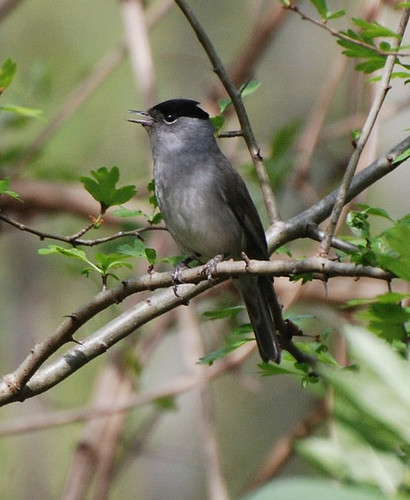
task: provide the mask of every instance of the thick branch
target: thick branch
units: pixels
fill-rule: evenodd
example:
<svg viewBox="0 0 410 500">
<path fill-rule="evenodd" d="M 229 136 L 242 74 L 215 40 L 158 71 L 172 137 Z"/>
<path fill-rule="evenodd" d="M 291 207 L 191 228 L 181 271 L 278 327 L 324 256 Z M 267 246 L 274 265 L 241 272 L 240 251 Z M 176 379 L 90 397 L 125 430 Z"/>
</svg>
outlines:
<svg viewBox="0 0 410 500">
<path fill-rule="evenodd" d="M 307 236 L 306 229 L 309 224 L 320 224 L 329 216 L 335 203 L 339 190 L 339 188 L 325 197 L 313 206 L 294 217 L 287 222 L 274 224 L 268 231 L 268 242 L 271 251 L 299 237 L 303 237 Z M 410 135 L 401 142 L 392 148 L 385 156 L 380 158 L 354 176 L 344 203 L 348 203 L 367 188 L 386 175 L 390 173 L 406 160 L 396 160 L 399 156 L 410 148 Z"/>
</svg>

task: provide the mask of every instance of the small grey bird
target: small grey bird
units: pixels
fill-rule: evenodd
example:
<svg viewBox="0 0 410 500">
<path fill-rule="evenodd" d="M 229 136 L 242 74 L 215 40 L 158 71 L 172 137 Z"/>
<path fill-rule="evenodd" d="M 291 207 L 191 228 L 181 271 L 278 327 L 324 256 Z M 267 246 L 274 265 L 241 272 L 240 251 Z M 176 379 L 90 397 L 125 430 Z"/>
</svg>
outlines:
<svg viewBox="0 0 410 500">
<path fill-rule="evenodd" d="M 199 102 L 186 99 L 173 99 L 158 104 L 146 112 L 134 111 L 139 117 L 130 121 L 141 124 L 148 131 L 153 155 L 155 191 L 159 207 L 168 230 L 182 250 L 204 264 L 217 256 L 239 260 L 244 252 L 250 259 L 269 260 L 266 238 L 260 218 L 243 180 L 218 147 L 214 134 L 214 128 L 208 114 L 198 106 Z M 255 335 L 260 355 L 263 361 L 280 363 L 280 349 L 276 334 L 271 308 L 273 289 L 273 279 L 263 276 L 242 276 L 234 281 L 244 300 Z"/>
</svg>

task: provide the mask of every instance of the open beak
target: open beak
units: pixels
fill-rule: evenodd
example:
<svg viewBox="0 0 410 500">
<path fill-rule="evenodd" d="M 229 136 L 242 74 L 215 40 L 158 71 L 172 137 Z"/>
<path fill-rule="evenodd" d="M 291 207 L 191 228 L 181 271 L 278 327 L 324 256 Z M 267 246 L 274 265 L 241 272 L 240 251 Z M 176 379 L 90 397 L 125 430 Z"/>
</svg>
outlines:
<svg viewBox="0 0 410 500">
<path fill-rule="evenodd" d="M 150 127 L 153 123 L 154 121 L 152 117 L 149 113 L 141 111 L 133 110 L 128 110 L 128 112 L 137 115 L 137 117 L 138 118 L 128 119 L 129 122 L 137 123 L 142 125 L 145 127 Z"/>
</svg>

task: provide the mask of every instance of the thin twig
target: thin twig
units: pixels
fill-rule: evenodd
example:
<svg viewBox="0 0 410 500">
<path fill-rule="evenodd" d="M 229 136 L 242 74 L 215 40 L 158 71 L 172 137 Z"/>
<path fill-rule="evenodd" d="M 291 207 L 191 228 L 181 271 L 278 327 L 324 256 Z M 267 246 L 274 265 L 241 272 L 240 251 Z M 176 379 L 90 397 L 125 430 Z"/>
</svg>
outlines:
<svg viewBox="0 0 410 500">
<path fill-rule="evenodd" d="M 270 185 L 269 180 L 251 125 L 239 91 L 235 86 L 207 34 L 199 22 L 191 9 L 185 0 L 174 0 L 179 7 L 192 27 L 213 66 L 215 72 L 221 81 L 232 101 L 236 111 L 242 130 L 244 138 L 248 148 L 257 173 L 267 211 L 270 224 L 272 224 L 280 219 L 279 213 L 273 192 Z"/>
<path fill-rule="evenodd" d="M 331 214 L 330 219 L 325 231 L 325 236 L 320 246 L 319 253 L 324 256 L 328 255 L 330 249 L 333 236 L 347 198 L 352 180 L 364 147 L 367 142 L 385 98 L 390 87 L 389 84 L 391 76 L 396 60 L 396 55 L 388 55 L 382 75 L 379 90 L 376 95 L 363 128 L 362 128 L 360 137 L 357 142 L 355 149 L 350 159 L 344 175 L 336 201 Z M 392 46 L 399 47 L 409 19 L 410 13 L 410 9 L 405 9 L 402 15 L 397 32 L 399 39 L 393 41 Z"/>
<path fill-rule="evenodd" d="M 395 51 L 393 46 L 392 50 L 386 51 L 382 50 L 375 46 L 367 43 L 363 41 L 352 38 L 346 35 L 339 31 L 332 29 L 329 24 L 319 20 L 315 19 L 303 12 L 295 5 L 290 5 L 286 8 L 295 12 L 300 15 L 303 20 L 306 20 L 319 27 L 329 32 L 333 36 L 339 39 L 356 45 L 367 49 L 372 51 L 376 54 L 383 56 L 391 56 L 395 58 L 399 56 L 404 57 L 409 57 L 410 53 L 403 53 L 396 50 Z M 394 47 L 398 49 L 398 46 Z"/>
<path fill-rule="evenodd" d="M 42 240 L 49 239 L 67 243 L 76 246 L 86 246 L 91 247 L 129 236 L 140 238 L 142 233 L 153 230 L 166 230 L 165 227 L 159 226 L 148 226 L 137 229 L 125 231 L 120 231 L 114 234 L 105 237 L 94 239 L 85 240 L 80 238 L 81 235 L 93 228 L 94 224 L 92 223 L 85 228 L 74 235 L 66 236 L 62 236 L 38 230 L 17 221 L 5 215 L 0 213 L 0 220 L 20 230 L 37 236 Z"/>
</svg>

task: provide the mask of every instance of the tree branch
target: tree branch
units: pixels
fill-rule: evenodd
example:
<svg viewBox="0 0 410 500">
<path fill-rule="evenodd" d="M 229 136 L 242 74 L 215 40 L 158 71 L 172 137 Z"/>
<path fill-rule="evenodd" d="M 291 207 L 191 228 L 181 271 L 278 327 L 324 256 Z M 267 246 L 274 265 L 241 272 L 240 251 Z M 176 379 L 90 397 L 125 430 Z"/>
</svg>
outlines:
<svg viewBox="0 0 410 500">
<path fill-rule="evenodd" d="M 174 0 L 181 10 L 193 29 L 213 66 L 215 72 L 221 81 L 231 99 L 236 111 L 242 130 L 244 138 L 248 148 L 258 176 L 270 223 L 277 221 L 280 219 L 278 210 L 273 192 L 271 188 L 266 170 L 262 160 L 259 147 L 254 136 L 246 110 L 243 103 L 240 91 L 236 88 L 215 49 L 211 41 L 185 0 Z"/>
<path fill-rule="evenodd" d="M 381 79 L 380 85 L 372 104 L 370 111 L 361 131 L 360 137 L 357 142 L 353 153 L 348 164 L 331 214 L 330 219 L 325 231 L 325 235 L 320 247 L 320 254 L 326 256 L 329 252 L 331 246 L 331 242 L 338 222 L 341 216 L 343 207 L 345 206 L 351 183 L 353 177 L 363 150 L 367 142 L 374 125 L 387 93 L 390 88 L 389 83 L 394 66 L 397 58 L 395 54 L 387 56 Z M 405 9 L 402 15 L 397 32 L 399 39 L 394 39 L 392 43 L 393 48 L 399 48 L 404 33 L 407 25 L 410 14 L 410 9 Z"/>
<path fill-rule="evenodd" d="M 307 237 L 307 226 L 313 224 L 320 224 L 329 216 L 339 193 L 339 189 L 338 188 L 311 207 L 286 222 L 276 223 L 268 229 L 268 240 L 270 251 L 272 252 L 279 247 L 299 237 Z M 390 173 L 408 159 L 407 158 L 400 160 L 396 159 L 410 148 L 410 136 L 409 136 L 395 146 L 384 156 L 380 158 L 354 176 L 347 195 L 345 199 L 345 204 L 349 202 L 362 192 L 384 176 Z"/>
<path fill-rule="evenodd" d="M 337 276 L 371 277 L 376 279 L 391 280 L 392 274 L 376 268 L 336 262 L 315 257 L 301 261 L 285 261 L 263 262 L 259 261 L 239 262 L 222 262 L 216 266 L 215 279 L 204 281 L 203 266 L 182 271 L 182 279 L 188 284 L 178 285 L 178 297 L 172 290 L 172 273 L 153 273 L 126 281 L 121 285 L 98 294 L 87 304 L 81 307 L 67 318 L 53 334 L 43 342 L 36 345 L 20 366 L 11 374 L 5 376 L 0 382 L 0 405 L 34 396 L 57 384 L 94 358 L 150 320 L 190 300 L 228 277 L 252 272 L 277 276 L 289 276 L 306 273 L 317 273 L 322 279 Z M 38 369 L 47 359 L 63 345 L 71 340 L 75 332 L 90 319 L 103 310 L 116 303 L 120 303 L 128 296 L 143 290 L 151 290 L 164 287 L 171 287 L 141 302 L 106 325 L 66 354 L 41 370 Z M 331 212 L 338 189 L 309 209 L 303 212 L 286 223 L 275 224 L 269 231 L 269 240 L 271 248 L 275 248 L 299 237 L 307 237 L 307 225 L 321 223 Z M 404 160 L 397 157 L 410 148 L 410 135 L 391 150 L 385 157 L 380 159 L 356 175 L 353 180 L 346 203 L 367 187 L 402 164 Z"/>
</svg>

